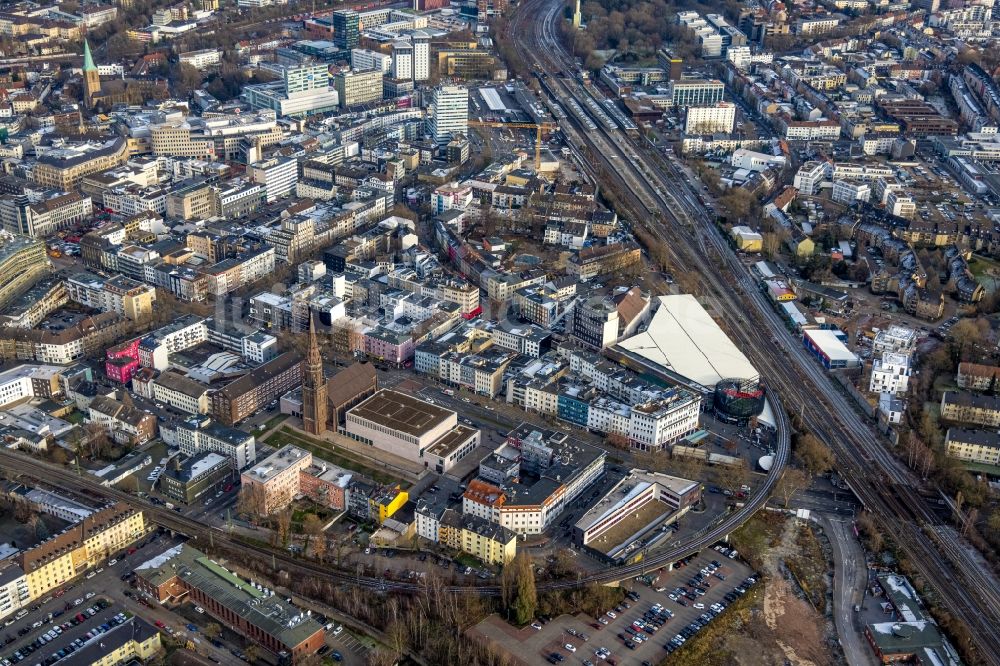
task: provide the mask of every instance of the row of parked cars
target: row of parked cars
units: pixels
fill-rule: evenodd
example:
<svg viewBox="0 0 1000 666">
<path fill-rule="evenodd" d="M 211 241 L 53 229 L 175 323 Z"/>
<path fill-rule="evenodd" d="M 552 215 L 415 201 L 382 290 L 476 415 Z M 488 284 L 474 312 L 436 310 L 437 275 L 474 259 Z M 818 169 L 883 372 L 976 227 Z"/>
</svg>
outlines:
<svg viewBox="0 0 1000 666">
<path fill-rule="evenodd" d="M 0 666 L 12 666 L 28 659 L 34 653 L 43 649 L 45 645 L 53 641 L 64 632 L 85 621 L 110 605 L 108 601 L 102 599 L 93 605 L 85 609 L 69 620 L 57 625 L 28 644 L 17 650 L 12 654 L 0 660 Z M 79 649 L 94 638 L 108 631 L 127 620 L 129 616 L 124 613 L 120 613 L 107 622 L 89 631 L 83 636 L 75 640 L 64 647 L 37 661 L 35 666 L 47 666 L 56 662 Z"/>
<path fill-rule="evenodd" d="M 724 597 L 725 601 L 712 604 L 708 609 L 684 628 L 663 646 L 669 655 L 678 649 L 689 639 L 706 626 L 726 609 L 727 605 L 735 601 L 757 582 L 757 577 L 755 573 L 746 579 L 732 591 L 727 593 Z"/>
<path fill-rule="evenodd" d="M 664 624 L 674 617 L 674 613 L 668 609 L 664 608 L 659 602 L 646 611 L 641 619 L 637 619 L 621 633 L 617 634 L 627 648 L 633 650 L 639 645 L 650 639 Z"/>
</svg>

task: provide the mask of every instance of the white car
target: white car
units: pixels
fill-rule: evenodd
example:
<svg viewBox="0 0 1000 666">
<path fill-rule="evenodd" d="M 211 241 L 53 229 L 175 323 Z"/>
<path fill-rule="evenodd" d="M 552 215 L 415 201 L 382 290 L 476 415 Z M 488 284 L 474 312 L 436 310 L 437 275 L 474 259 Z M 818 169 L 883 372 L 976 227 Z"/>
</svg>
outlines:
<svg viewBox="0 0 1000 666">
<path fill-rule="evenodd" d="M 338 625 L 333 631 L 333 635 L 338 635 L 343 632 L 343 627 L 342 625 Z"/>
<path fill-rule="evenodd" d="M 576 647 L 573 645 L 568 643 L 564 645 L 565 649 L 572 653 L 576 653 Z"/>
<path fill-rule="evenodd" d="M 618 618 L 616 613 L 612 611 L 608 611 L 606 614 L 609 618 L 614 619 Z"/>
<path fill-rule="evenodd" d="M 114 559 L 114 558 L 110 560 L 109 559 L 108 564 L 110 566 L 114 566 L 116 563 L 117 565 L 117 559 Z"/>
<path fill-rule="evenodd" d="M 204 609 L 202 607 L 198 606 L 196 606 L 194 610 L 198 613 L 203 614 L 205 613 Z"/>
<path fill-rule="evenodd" d="M 704 604 L 699 602 L 700 603 L 697 603 L 693 604 L 693 608 L 694 608 L 698 610 L 702 610 L 706 609 Z"/>
</svg>

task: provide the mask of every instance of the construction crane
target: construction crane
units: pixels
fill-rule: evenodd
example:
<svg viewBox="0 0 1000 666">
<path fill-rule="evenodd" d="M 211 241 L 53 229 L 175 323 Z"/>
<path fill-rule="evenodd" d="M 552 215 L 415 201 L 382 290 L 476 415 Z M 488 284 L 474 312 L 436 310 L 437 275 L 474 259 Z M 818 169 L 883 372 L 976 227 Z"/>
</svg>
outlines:
<svg viewBox="0 0 1000 666">
<path fill-rule="evenodd" d="M 468 120 L 468 126 L 473 127 L 508 128 L 511 129 L 536 129 L 535 156 L 534 164 L 536 172 L 540 170 L 542 137 L 543 132 L 550 132 L 558 129 L 558 124 L 546 122 L 538 123 L 511 123 L 495 121 L 480 121 Z"/>
</svg>

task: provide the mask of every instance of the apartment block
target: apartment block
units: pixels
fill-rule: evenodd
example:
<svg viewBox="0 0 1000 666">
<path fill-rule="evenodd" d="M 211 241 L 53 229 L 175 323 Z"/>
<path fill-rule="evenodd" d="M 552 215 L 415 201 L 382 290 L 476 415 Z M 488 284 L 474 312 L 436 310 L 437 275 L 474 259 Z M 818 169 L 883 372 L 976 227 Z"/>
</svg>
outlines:
<svg viewBox="0 0 1000 666">
<path fill-rule="evenodd" d="M 1000 397 L 983 395 L 966 391 L 946 391 L 942 398 L 940 415 L 942 420 L 947 421 L 977 425 L 992 428 L 1000 427 Z"/>
<path fill-rule="evenodd" d="M 948 456 L 967 462 L 990 465 L 1000 465 L 1000 434 L 991 430 L 978 430 L 953 427 L 948 429 L 945 440 L 945 451 Z"/>
</svg>

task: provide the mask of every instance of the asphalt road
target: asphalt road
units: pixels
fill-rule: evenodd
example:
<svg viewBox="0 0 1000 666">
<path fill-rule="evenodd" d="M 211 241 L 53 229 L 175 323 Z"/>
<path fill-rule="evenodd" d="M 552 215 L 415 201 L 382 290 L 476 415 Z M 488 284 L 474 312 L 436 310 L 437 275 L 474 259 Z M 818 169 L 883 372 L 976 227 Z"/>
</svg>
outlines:
<svg viewBox="0 0 1000 666">
<path fill-rule="evenodd" d="M 862 602 L 867 580 L 867 565 L 863 550 L 853 532 L 853 521 L 819 513 L 817 520 L 823 526 L 831 544 L 834 562 L 834 619 L 840 641 L 847 663 L 853 666 L 874 666 L 878 663 L 863 633 L 858 614 L 854 610 L 854 606 Z"/>
</svg>

